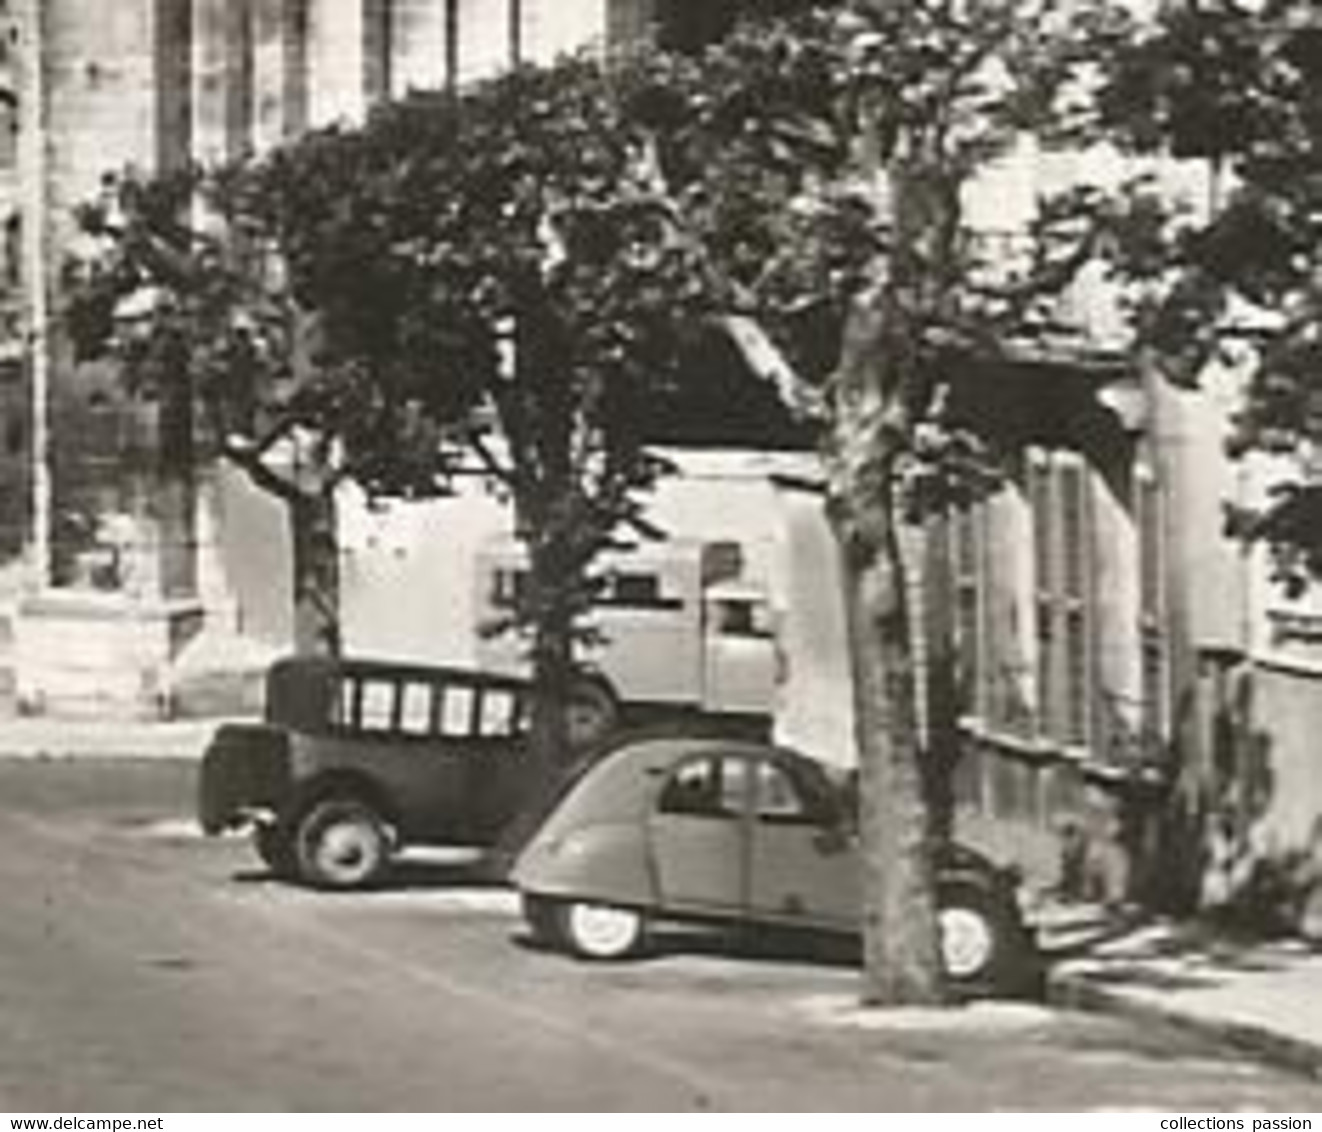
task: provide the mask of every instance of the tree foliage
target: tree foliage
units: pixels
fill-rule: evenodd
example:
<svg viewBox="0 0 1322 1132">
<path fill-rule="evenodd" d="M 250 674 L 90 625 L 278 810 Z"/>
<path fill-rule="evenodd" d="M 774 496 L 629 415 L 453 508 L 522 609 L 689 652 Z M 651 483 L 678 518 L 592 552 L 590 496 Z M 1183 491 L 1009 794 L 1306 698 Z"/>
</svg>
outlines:
<svg viewBox="0 0 1322 1132">
<path fill-rule="evenodd" d="M 1025 143 L 1059 147 L 1093 143 L 1100 127 L 1084 73 L 1130 31 L 1126 15 L 1105 5 L 1071 5 L 1068 17 L 1048 2 L 1034 12 L 1001 2 L 876 4 L 860 2 L 812 6 L 782 19 L 750 21 L 699 57 L 645 57 L 629 76 L 634 113 L 653 129 L 662 186 L 688 237 L 700 243 L 715 298 L 726 310 L 755 319 L 785 355 L 790 397 L 800 413 L 829 426 L 851 316 L 858 300 L 889 279 L 905 290 L 905 352 L 913 351 L 901 406 L 909 420 L 892 437 L 909 514 L 922 514 L 978 491 L 995 472 L 980 455 L 987 438 L 951 413 L 948 379 L 969 360 L 1011 359 L 1033 351 L 1087 351 L 1088 329 L 1070 321 L 1063 304 L 1085 268 L 1121 254 L 1133 265 L 1143 250 L 1145 197 L 1111 193 L 1083 182 L 1042 193 L 1024 227 L 992 230 L 969 218 L 969 204 L 987 170 L 1025 158 Z"/>
<path fill-rule="evenodd" d="M 1316 475 L 1316 450 L 1322 435 L 1322 145 L 1322 28 L 1313 5 L 1292 0 L 1250 4 L 1235 0 L 1218 1 L 1171 8 L 1144 34 L 1112 57 L 1104 102 L 1113 134 L 1139 152 L 1193 159 L 1208 167 L 1208 197 L 1197 210 L 1168 211 L 1154 229 L 1149 271 L 1141 274 L 1144 337 L 1170 377 L 1194 383 L 1212 361 L 1226 364 L 1244 374 L 1241 403 L 1232 423 L 1231 455 L 1270 454 L 1286 472 L 1265 507 L 1231 511 L 1233 532 L 1266 541 L 1273 549 L 1281 579 L 1294 590 L 1322 569 L 1322 499 Z"/>
<path fill-rule="evenodd" d="M 507 493 L 531 558 L 531 585 L 520 591 L 519 619 L 533 625 L 533 663 L 548 704 L 564 701 L 575 621 L 591 598 L 590 564 L 627 527 L 645 528 L 639 498 L 665 467 L 647 448 L 646 422 L 681 393 L 686 373 L 679 360 L 712 308 L 692 243 L 679 240 L 650 187 L 646 140 L 614 92 L 604 63 L 584 56 L 546 68 L 524 68 L 458 92 L 419 93 L 376 109 L 362 126 L 318 130 L 263 157 L 181 177 L 117 180 L 102 207 L 87 212 L 87 227 L 105 242 L 81 267 L 74 329 L 89 349 L 116 353 L 132 380 L 148 390 L 189 382 L 220 449 L 278 494 L 292 489 L 272 475 L 269 453 L 282 438 L 296 436 L 322 474 L 318 487 L 349 477 L 377 495 L 408 496 L 446 489 L 461 458 Z"/>
</svg>

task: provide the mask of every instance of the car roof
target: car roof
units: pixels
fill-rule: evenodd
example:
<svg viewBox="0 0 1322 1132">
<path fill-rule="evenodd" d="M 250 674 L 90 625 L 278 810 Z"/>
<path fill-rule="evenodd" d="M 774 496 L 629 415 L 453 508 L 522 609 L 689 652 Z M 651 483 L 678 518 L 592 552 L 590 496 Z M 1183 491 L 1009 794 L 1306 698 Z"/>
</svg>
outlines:
<svg viewBox="0 0 1322 1132">
<path fill-rule="evenodd" d="M 623 819 L 637 815 L 655 793 L 648 783 L 661 781 L 673 766 L 681 761 L 710 754 L 737 755 L 800 764 L 825 769 L 824 765 L 801 754 L 758 741 L 705 734 L 668 733 L 637 734 L 622 738 L 596 756 L 564 794 L 550 820 L 562 829 L 589 820 Z"/>
<path fill-rule="evenodd" d="M 816 764 L 815 760 L 796 752 L 754 740 L 708 734 L 654 733 L 623 738 L 600 755 L 598 765 L 613 763 L 644 770 L 664 769 L 679 759 L 704 754 L 740 754 L 751 757 L 787 759 Z"/>
</svg>

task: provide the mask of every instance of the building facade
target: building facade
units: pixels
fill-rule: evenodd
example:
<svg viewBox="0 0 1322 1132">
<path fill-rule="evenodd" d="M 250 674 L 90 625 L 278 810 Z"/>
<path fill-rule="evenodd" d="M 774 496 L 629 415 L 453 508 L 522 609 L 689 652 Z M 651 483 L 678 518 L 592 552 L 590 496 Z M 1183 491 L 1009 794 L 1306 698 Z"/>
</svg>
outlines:
<svg viewBox="0 0 1322 1132">
<path fill-rule="evenodd" d="M 0 318 L 0 408 L 7 422 L 0 449 L 5 488 L 0 513 L 0 553 L 9 562 L 2 599 L 11 635 L 7 665 L 20 709 L 152 715 L 177 709 L 180 672 L 209 652 L 222 667 L 248 653 L 253 666 L 265 655 L 236 642 L 259 640 L 272 650 L 289 641 L 279 572 L 263 577 L 245 549 L 285 537 L 257 497 L 224 473 L 199 474 L 193 466 L 186 406 L 130 400 L 109 368 L 76 363 L 61 328 L 60 264 L 79 244 L 75 210 L 95 197 L 104 177 L 126 167 L 153 173 L 266 149 L 311 127 L 360 119 L 375 102 L 410 90 L 471 81 L 522 60 L 547 61 L 564 52 L 632 40 L 661 28 L 685 35 L 686 21 L 647 0 L 121 0 L 13 0 L 0 11 L 0 87 L 10 75 L 8 103 L 0 99 L 0 218 L 6 238 L 0 256 L 0 284 L 20 317 Z"/>
</svg>

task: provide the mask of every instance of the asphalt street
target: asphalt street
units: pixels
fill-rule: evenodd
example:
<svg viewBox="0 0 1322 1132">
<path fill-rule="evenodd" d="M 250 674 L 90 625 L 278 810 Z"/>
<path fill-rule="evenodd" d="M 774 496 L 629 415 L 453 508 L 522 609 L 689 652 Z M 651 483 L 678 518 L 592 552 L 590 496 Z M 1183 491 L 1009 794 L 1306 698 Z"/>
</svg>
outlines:
<svg viewBox="0 0 1322 1132">
<path fill-rule="evenodd" d="M 511 894 L 485 886 L 455 863 L 416 862 L 385 892 L 347 896 L 320 895 L 273 881 L 240 838 L 204 839 L 188 823 L 194 767 L 168 762 L 0 762 L 0 1111 L 278 1111 L 845 1110 L 1133 1109 L 1322 1111 L 1322 1084 L 1251 1062 L 1204 1040 L 1149 1025 L 1022 1004 L 879 1017 L 853 1009 L 854 972 L 788 948 L 737 947 L 712 936 L 673 934 L 654 958 L 620 966 L 588 966 L 537 950 L 526 941 Z"/>
</svg>

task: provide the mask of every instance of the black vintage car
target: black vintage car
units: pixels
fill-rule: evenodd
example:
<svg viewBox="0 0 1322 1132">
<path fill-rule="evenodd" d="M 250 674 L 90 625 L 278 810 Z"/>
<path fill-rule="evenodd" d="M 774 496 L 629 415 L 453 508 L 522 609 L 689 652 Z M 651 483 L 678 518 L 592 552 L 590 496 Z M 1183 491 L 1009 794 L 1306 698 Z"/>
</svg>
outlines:
<svg viewBox="0 0 1322 1132">
<path fill-rule="evenodd" d="M 530 702 L 527 682 L 465 670 L 354 659 L 292 658 L 273 664 L 267 678 L 267 708 L 261 724 L 224 724 L 215 733 L 201 764 L 198 803 L 200 823 L 208 834 L 251 825 L 258 854 L 275 873 L 322 888 L 347 889 L 369 886 L 381 878 L 395 852 L 410 845 L 493 846 L 528 800 L 536 777 L 531 771 L 526 733 Z"/>
</svg>

